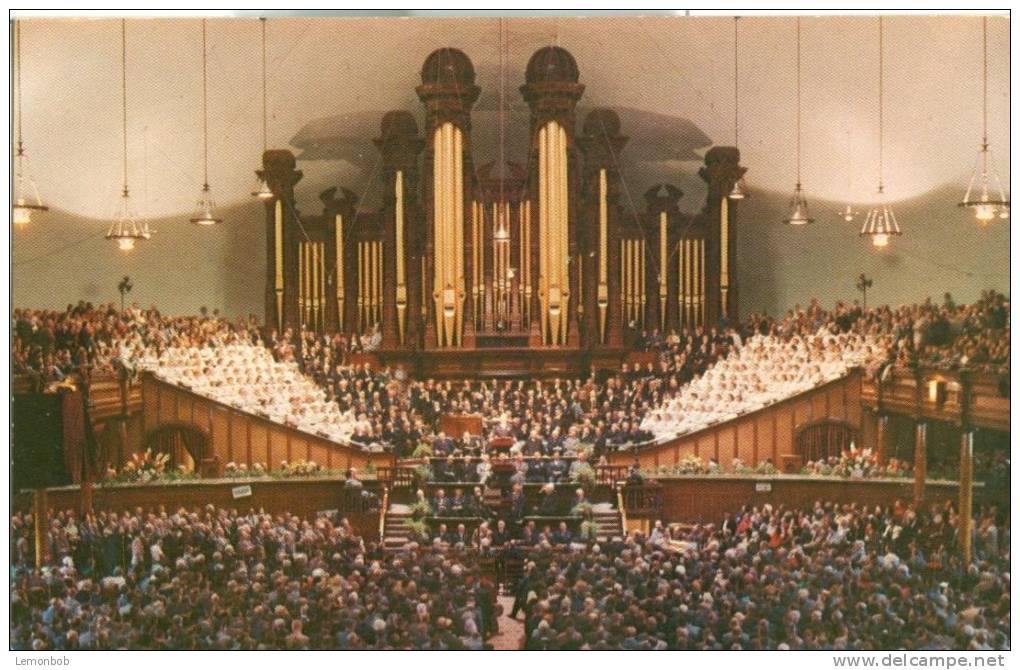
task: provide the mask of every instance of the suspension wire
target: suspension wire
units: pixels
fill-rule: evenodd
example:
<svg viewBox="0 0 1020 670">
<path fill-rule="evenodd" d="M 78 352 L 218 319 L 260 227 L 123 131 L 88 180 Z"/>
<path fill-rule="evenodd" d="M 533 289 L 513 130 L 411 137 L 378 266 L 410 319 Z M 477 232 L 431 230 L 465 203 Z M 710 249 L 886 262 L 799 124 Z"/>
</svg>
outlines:
<svg viewBox="0 0 1020 670">
<path fill-rule="evenodd" d="M 801 21 L 799 15 L 796 19 L 796 176 L 797 188 L 799 189 L 801 185 Z"/>
<path fill-rule="evenodd" d="M 879 15 L 878 20 L 879 56 L 879 116 L 879 193 L 882 193 L 884 189 L 884 40 L 883 17 Z"/>
<path fill-rule="evenodd" d="M 266 25 L 267 17 L 260 17 L 261 29 L 261 53 L 262 75 L 262 128 L 263 154 L 267 149 L 267 81 L 266 48 Z"/>
<path fill-rule="evenodd" d="M 982 20 L 983 61 L 982 78 L 983 85 L 982 90 L 983 108 L 982 106 L 983 124 L 983 145 L 986 149 L 988 144 L 987 135 L 987 80 L 988 76 L 987 71 L 988 66 L 987 53 L 987 15 Z"/>
<path fill-rule="evenodd" d="M 504 117 L 505 105 L 505 75 L 504 42 L 505 38 L 504 29 L 504 17 L 498 18 L 499 26 L 499 97 L 498 130 L 499 144 L 498 153 L 500 182 L 499 186 L 500 208 L 504 202 L 505 156 L 504 150 L 505 144 L 505 121 Z"/>
<path fill-rule="evenodd" d="M 208 181 L 208 125 L 207 102 L 207 20 L 202 18 L 202 70 L 203 92 L 203 153 L 204 175 L 204 189 L 208 190 L 209 186 Z"/>
<path fill-rule="evenodd" d="M 15 24 L 16 54 L 15 69 L 16 67 L 15 91 L 15 95 L 17 102 L 16 110 L 17 114 L 17 155 L 23 154 L 22 135 L 22 95 L 21 72 L 21 26 L 22 20 L 18 20 Z"/>
<path fill-rule="evenodd" d="M 122 118 L 123 140 L 123 196 L 128 198 L 128 153 L 127 130 L 127 93 L 126 60 L 126 20 L 122 18 L 121 25 L 122 47 L 121 53 L 122 77 Z"/>
<path fill-rule="evenodd" d="M 733 22 L 734 36 L 734 146 L 739 148 L 739 73 L 738 28 L 739 16 L 734 16 Z"/>
</svg>

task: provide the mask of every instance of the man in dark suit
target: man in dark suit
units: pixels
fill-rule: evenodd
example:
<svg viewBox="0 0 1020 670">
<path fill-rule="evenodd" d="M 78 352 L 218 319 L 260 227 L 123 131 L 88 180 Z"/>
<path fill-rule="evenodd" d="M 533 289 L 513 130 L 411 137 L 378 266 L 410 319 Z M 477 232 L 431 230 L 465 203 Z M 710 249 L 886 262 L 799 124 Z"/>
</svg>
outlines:
<svg viewBox="0 0 1020 670">
<path fill-rule="evenodd" d="M 433 513 L 437 516 L 445 516 L 450 514 L 450 502 L 443 489 L 438 489 L 433 499 L 432 504 Z"/>
<path fill-rule="evenodd" d="M 522 522 L 526 514 L 526 502 L 522 485 L 516 482 L 513 486 L 509 503 L 510 518 L 514 523 L 519 524 Z"/>
</svg>

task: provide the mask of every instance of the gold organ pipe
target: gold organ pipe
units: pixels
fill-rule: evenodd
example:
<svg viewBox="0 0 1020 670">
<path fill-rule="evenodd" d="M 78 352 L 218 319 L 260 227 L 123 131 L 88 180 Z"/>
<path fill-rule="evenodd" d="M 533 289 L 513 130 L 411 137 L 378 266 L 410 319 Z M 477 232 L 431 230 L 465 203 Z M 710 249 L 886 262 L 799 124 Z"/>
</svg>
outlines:
<svg viewBox="0 0 1020 670">
<path fill-rule="evenodd" d="M 283 233 L 283 218 L 282 201 L 278 198 L 275 203 L 274 218 L 275 273 L 275 290 L 277 306 L 277 325 L 281 335 L 283 330 L 284 323 L 283 318 L 284 276 Z"/>
<path fill-rule="evenodd" d="M 599 173 L 599 247 L 597 304 L 599 316 L 599 336 L 600 342 L 605 343 L 605 336 L 608 302 L 608 197 L 607 173 L 606 169 L 602 168 Z"/>
<path fill-rule="evenodd" d="M 456 260 L 455 271 L 455 341 L 457 346 L 461 345 L 462 333 L 462 322 L 464 310 L 464 233 L 463 144 L 463 135 L 460 129 L 452 126 L 454 145 L 453 149 L 454 155 L 453 165 L 455 173 L 453 199 L 454 197 L 455 255 Z"/>
<path fill-rule="evenodd" d="M 396 265 L 396 290 L 395 301 L 397 316 L 397 324 L 398 342 L 403 346 L 407 303 L 407 293 L 404 244 L 404 234 L 403 173 L 399 169 L 395 176 L 395 229 L 396 247 L 395 251 Z"/>
<path fill-rule="evenodd" d="M 705 260 L 705 239 L 699 241 L 700 252 L 699 259 L 699 306 L 698 321 L 699 325 L 703 325 L 705 318 L 706 287 Z"/>
<path fill-rule="evenodd" d="M 325 241 L 319 244 L 319 289 L 318 293 L 319 297 L 319 319 L 320 327 L 323 331 L 328 329 L 326 322 L 326 305 L 327 307 L 326 288 L 327 284 L 326 277 L 326 262 Z"/>
<path fill-rule="evenodd" d="M 313 316 L 313 321 L 315 325 L 315 329 L 319 330 L 320 292 L 320 285 L 319 266 L 320 260 L 319 251 L 320 247 L 318 242 L 312 243 L 312 284 Z"/>
<path fill-rule="evenodd" d="M 365 242 L 358 242 L 358 331 L 364 330 L 365 325 Z"/>
<path fill-rule="evenodd" d="M 340 330 L 344 329 L 344 266 L 343 229 L 343 217 L 338 214 L 335 217 L 336 231 L 335 229 L 336 276 L 335 280 L 336 292 L 335 298 L 337 306 L 337 322 Z"/>
<path fill-rule="evenodd" d="M 538 226 L 540 239 L 539 268 L 539 280 L 540 324 L 543 344 L 547 343 L 546 323 L 547 319 L 549 274 L 547 268 L 550 245 L 549 237 L 548 212 L 549 201 L 547 188 L 548 184 L 548 156 L 549 148 L 547 143 L 548 127 L 544 125 L 539 132 L 539 217 Z"/>
<path fill-rule="evenodd" d="M 658 280 L 659 286 L 660 330 L 664 332 L 666 325 L 666 315 L 668 307 L 667 298 L 668 291 L 667 287 L 668 263 L 667 214 L 664 211 L 660 212 L 659 229 L 659 249 L 660 255 L 658 267 L 659 267 L 659 275 Z"/>
<path fill-rule="evenodd" d="M 729 288 L 728 247 L 729 249 L 728 233 L 728 198 L 723 198 L 720 207 L 720 267 L 721 311 L 724 318 L 727 314 L 727 297 Z"/>
<path fill-rule="evenodd" d="M 560 309 L 560 346 L 567 344 L 567 326 L 571 323 L 568 317 L 571 302 L 570 287 L 570 254 L 569 203 L 567 199 L 567 129 L 557 123 L 560 144 L 556 153 L 557 158 L 560 162 L 559 182 L 556 189 L 556 194 L 559 199 L 560 207 L 559 227 L 560 233 L 560 257 L 555 260 L 560 268 L 560 283 L 562 287 L 563 297 Z"/>
<path fill-rule="evenodd" d="M 529 326 L 533 317 L 532 310 L 532 297 L 534 289 L 533 280 L 534 278 L 532 268 L 534 257 L 531 251 L 532 247 L 531 237 L 533 236 L 534 230 L 532 221 L 533 205 L 532 200 L 529 199 L 526 204 L 525 216 L 526 246 L 527 252 L 525 256 L 527 263 L 527 268 L 525 293 L 527 308 L 527 315 Z"/>
<path fill-rule="evenodd" d="M 304 257 L 306 249 L 304 242 L 299 242 L 298 249 L 298 277 L 299 281 L 298 300 L 298 305 L 299 321 L 303 326 L 307 319 L 305 311 L 306 288 L 304 279 Z"/>
<path fill-rule="evenodd" d="M 647 283 L 647 245 L 645 240 L 641 239 L 638 243 L 640 251 L 639 254 L 639 261 L 638 278 L 640 289 L 640 309 L 639 320 L 642 326 L 645 327 L 645 314 L 647 299 L 648 288 Z"/>
</svg>

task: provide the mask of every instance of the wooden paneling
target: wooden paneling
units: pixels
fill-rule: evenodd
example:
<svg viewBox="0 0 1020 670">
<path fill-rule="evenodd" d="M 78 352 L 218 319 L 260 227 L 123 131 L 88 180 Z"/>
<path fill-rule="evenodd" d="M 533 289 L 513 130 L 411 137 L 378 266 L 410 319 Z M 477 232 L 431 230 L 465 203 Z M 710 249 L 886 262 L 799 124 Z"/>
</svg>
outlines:
<svg viewBox="0 0 1020 670">
<path fill-rule="evenodd" d="M 230 461 L 231 459 L 225 457 L 227 453 L 226 446 L 229 442 L 230 437 L 229 416 L 228 411 L 222 408 L 212 408 L 212 429 L 211 431 L 213 452 L 225 463 Z"/>
<path fill-rule="evenodd" d="M 781 455 L 795 453 L 794 437 L 797 428 L 812 421 L 828 418 L 845 420 L 859 431 L 861 416 L 859 401 L 861 372 L 853 371 L 849 375 L 770 406 L 709 428 L 657 444 L 611 454 L 609 459 L 613 464 L 630 465 L 636 457 L 643 468 L 671 466 L 687 455 L 696 455 L 705 460 L 716 456 L 724 469 L 728 469 L 735 455 L 748 465 L 753 466 L 770 458 L 778 467 Z"/>
<path fill-rule="evenodd" d="M 307 518 L 313 517 L 319 511 L 341 509 L 342 479 L 314 479 L 270 480 L 213 480 L 177 483 L 166 485 L 128 485 L 96 486 L 93 491 L 93 505 L 96 510 L 125 511 L 140 507 L 144 510 L 156 510 L 160 505 L 170 509 L 181 507 L 193 509 L 212 504 L 222 508 L 243 511 L 262 508 L 271 513 L 288 512 Z M 47 490 L 47 503 L 52 510 L 80 509 L 80 492 L 78 487 L 62 487 Z M 378 513 L 366 514 L 354 514 L 346 516 L 362 536 L 369 540 L 378 539 Z M 248 484 L 252 490 L 252 496 L 239 499 L 233 499 L 232 488 Z M 379 491 L 374 481 L 365 481 L 366 490 Z"/>
<path fill-rule="evenodd" d="M 287 433 L 275 427 L 269 430 L 269 457 L 268 464 L 271 469 L 277 469 L 280 465 L 282 461 L 289 461 L 287 449 Z"/>
<path fill-rule="evenodd" d="M 662 500 L 661 513 L 663 522 L 698 523 L 718 523 L 725 513 L 737 513 L 743 505 L 760 506 L 766 503 L 804 508 L 812 506 L 817 499 L 831 502 L 889 506 L 896 500 L 909 501 L 913 498 L 912 479 L 886 480 L 850 480 L 803 477 L 732 477 L 708 476 L 704 477 L 681 477 L 660 479 Z M 942 502 L 956 499 L 958 490 L 955 483 L 929 483 L 925 488 L 926 500 Z M 755 486 L 760 483 L 768 483 L 770 490 L 758 491 Z"/>
<path fill-rule="evenodd" d="M 250 453 L 245 454 L 243 457 L 250 467 L 255 462 L 263 463 L 268 465 L 270 463 L 269 442 L 268 443 L 269 430 L 266 425 L 253 424 L 251 428 L 251 448 Z"/>
<path fill-rule="evenodd" d="M 757 420 L 752 418 L 739 422 L 737 429 L 737 437 L 738 447 L 736 457 L 745 463 L 755 463 L 755 448 L 756 440 L 755 435 Z"/>
<path fill-rule="evenodd" d="M 353 465 L 363 468 L 367 464 L 378 466 L 394 465 L 393 455 L 382 452 L 364 452 L 354 445 L 339 444 L 326 439 L 217 402 L 182 388 L 158 380 L 147 374 L 143 378 L 144 393 L 140 407 L 145 406 L 157 418 L 146 428 L 151 429 L 162 423 L 177 421 L 191 423 L 211 436 L 213 453 L 224 463 L 230 462 L 252 464 L 256 462 L 264 463 L 271 469 L 278 469 L 281 461 L 312 460 L 325 467 L 344 468 Z"/>
</svg>

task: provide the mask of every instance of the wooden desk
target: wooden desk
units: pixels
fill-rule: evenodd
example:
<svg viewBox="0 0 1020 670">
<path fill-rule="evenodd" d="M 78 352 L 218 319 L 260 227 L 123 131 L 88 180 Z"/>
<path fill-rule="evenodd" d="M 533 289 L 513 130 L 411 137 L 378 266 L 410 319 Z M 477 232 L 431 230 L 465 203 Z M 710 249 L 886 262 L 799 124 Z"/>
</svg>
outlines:
<svg viewBox="0 0 1020 670">
<path fill-rule="evenodd" d="M 469 432 L 473 436 L 481 436 L 483 432 L 483 420 L 481 416 L 476 414 L 445 414 L 440 417 L 440 430 L 446 433 L 447 436 L 454 439 L 459 439 L 463 436 L 464 432 Z"/>
</svg>

